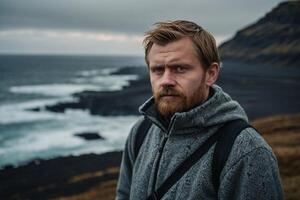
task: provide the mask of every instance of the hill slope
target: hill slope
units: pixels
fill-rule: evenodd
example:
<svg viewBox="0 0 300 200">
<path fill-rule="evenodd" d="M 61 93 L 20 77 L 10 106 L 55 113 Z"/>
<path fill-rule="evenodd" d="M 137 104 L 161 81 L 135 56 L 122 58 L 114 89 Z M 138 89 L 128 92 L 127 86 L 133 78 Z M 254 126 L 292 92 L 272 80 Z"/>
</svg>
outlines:
<svg viewBox="0 0 300 200">
<path fill-rule="evenodd" d="M 230 40 L 224 43 L 219 47 L 221 58 L 225 60 L 236 60 L 254 63 L 260 63 L 284 66 L 296 66 L 300 67 L 300 1 L 289 1 L 281 3 L 270 12 L 268 13 L 262 18 L 255 23 L 237 32 L 235 36 Z"/>
</svg>

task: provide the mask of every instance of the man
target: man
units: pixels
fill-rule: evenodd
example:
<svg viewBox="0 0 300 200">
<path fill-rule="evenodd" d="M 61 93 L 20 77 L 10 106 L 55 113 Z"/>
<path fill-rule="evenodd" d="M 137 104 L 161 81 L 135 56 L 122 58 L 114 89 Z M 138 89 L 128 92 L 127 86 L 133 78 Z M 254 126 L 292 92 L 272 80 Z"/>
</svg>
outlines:
<svg viewBox="0 0 300 200">
<path fill-rule="evenodd" d="M 147 33 L 144 40 L 145 48 L 145 58 L 148 66 L 153 96 L 140 107 L 140 113 L 152 122 L 149 128 L 137 155 L 134 155 L 136 138 L 143 119 L 139 120 L 134 126 L 126 142 L 117 189 L 117 199 L 124 199 L 141 200 L 146 199 L 157 190 L 180 164 L 198 148 L 204 145 L 210 137 L 216 133 L 224 124 L 237 119 L 247 120 L 247 116 L 239 104 L 231 99 L 222 89 L 214 84 L 218 77 L 220 69 L 220 62 L 215 41 L 212 35 L 193 22 L 186 21 L 158 22 L 155 28 Z M 226 163 L 220 174 L 219 181 L 219 188 L 215 188 L 213 183 L 212 162 L 214 151 L 214 145 L 190 168 L 185 172 L 181 178 L 162 195 L 162 199 L 229 199 L 282 199 L 282 191 L 278 169 L 277 161 L 271 149 L 257 132 L 252 128 L 246 128 L 240 132 L 234 142 Z"/>
</svg>

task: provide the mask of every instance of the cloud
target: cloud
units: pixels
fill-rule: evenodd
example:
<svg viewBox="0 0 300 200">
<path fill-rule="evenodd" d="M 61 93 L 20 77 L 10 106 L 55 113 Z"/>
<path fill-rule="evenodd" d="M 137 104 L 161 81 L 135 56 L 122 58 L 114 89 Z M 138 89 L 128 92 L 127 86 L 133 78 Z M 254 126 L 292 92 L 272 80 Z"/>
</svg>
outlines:
<svg viewBox="0 0 300 200">
<path fill-rule="evenodd" d="M 107 55 L 105 54 L 132 55 L 142 55 L 143 52 L 142 47 L 142 36 L 135 35 L 94 32 L 84 32 L 63 30 L 59 30 L 19 29 L 0 31 L 0 42 L 4 48 L 0 48 L 0 53 L 13 53 L 42 54 L 100 54 Z"/>
<path fill-rule="evenodd" d="M 221 34 L 226 34 L 231 32 L 233 27 L 234 31 L 239 27 L 251 22 L 259 17 L 263 13 L 271 9 L 279 0 L 275 1 L 263 0 L 243 1 L 239 0 L 222 0 L 217 2 L 206 0 L 190 0 L 182 1 L 166 0 L 162 1 L 156 0 L 149 1 L 137 0 L 122 0 L 118 1 L 104 0 L 50 0 L 28 0 L 24 1 L 14 0 L 0 0 L 0 29 L 19 28 L 34 28 L 83 30 L 98 31 L 107 31 L 133 33 L 143 34 L 151 25 L 157 21 L 178 19 L 180 18 L 193 20 L 206 27 L 213 32 L 217 32 Z"/>
<path fill-rule="evenodd" d="M 111 52 L 118 51 L 122 45 L 128 46 L 128 52 L 136 52 L 141 49 L 141 42 L 144 32 L 150 29 L 153 24 L 158 21 L 181 19 L 191 20 L 202 26 L 213 34 L 219 42 L 231 37 L 240 28 L 254 22 L 282 0 L 254 0 L 250 1 L 242 0 L 221 0 L 217 2 L 208 0 L 188 0 L 184 1 L 162 0 L 122 0 L 118 1 L 106 0 L 28 0 L 24 1 L 16 0 L 0 0 L 0 52 L 6 52 L 15 50 L 18 51 L 34 50 L 38 52 L 50 50 L 53 45 L 53 51 L 56 49 L 71 51 L 73 46 L 80 42 L 84 46 L 90 43 L 91 49 L 106 48 Z M 67 43 L 65 47 L 57 42 Z M 111 48 L 107 43 L 111 42 Z M 91 51 L 85 49 L 84 52 Z M 29 41 L 33 42 L 30 46 Z M 65 48 L 71 46 L 70 49 Z"/>
<path fill-rule="evenodd" d="M 59 30 L 54 30 L 48 29 L 50 30 L 42 29 L 44 30 L 34 29 L 17 29 L 13 30 L 12 29 L 8 30 L 0 30 L 0 37 L 16 37 L 20 36 L 33 37 L 37 36 L 42 37 L 46 37 L 54 39 L 60 38 L 73 39 L 95 40 L 96 41 L 107 42 L 111 41 L 116 42 L 124 42 L 128 41 L 137 42 L 142 42 L 143 38 L 142 36 L 134 35 L 109 33 L 93 32 L 86 32 Z"/>
</svg>

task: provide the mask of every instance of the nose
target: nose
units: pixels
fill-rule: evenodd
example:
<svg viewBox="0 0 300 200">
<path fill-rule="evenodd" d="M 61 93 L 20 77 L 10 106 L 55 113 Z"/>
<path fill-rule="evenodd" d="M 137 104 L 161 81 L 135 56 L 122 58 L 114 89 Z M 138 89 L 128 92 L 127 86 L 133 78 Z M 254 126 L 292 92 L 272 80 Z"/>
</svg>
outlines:
<svg viewBox="0 0 300 200">
<path fill-rule="evenodd" d="M 171 87 L 175 86 L 176 83 L 175 78 L 171 71 L 167 70 L 165 70 L 165 71 L 162 77 L 161 76 L 161 81 L 160 85 L 163 87 Z"/>
</svg>

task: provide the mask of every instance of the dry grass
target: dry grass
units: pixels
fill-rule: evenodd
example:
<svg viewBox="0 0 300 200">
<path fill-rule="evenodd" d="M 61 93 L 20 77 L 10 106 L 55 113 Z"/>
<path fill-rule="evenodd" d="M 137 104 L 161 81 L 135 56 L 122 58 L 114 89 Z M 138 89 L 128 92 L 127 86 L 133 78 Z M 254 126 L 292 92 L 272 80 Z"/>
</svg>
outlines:
<svg viewBox="0 0 300 200">
<path fill-rule="evenodd" d="M 114 200 L 115 196 L 115 191 L 117 183 L 116 179 L 111 181 L 107 181 L 103 183 L 93 187 L 86 191 L 80 194 L 77 194 L 73 196 L 61 197 L 54 200 L 92 200 L 96 199 L 101 200 Z"/>
<path fill-rule="evenodd" d="M 82 193 L 70 196 L 63 196 L 58 198 L 52 199 L 55 200 L 91 200 L 95 199 L 102 200 L 112 200 L 115 198 L 115 194 L 116 190 L 117 180 L 111 180 L 103 182 L 95 186 L 90 188 Z M 112 167 L 105 169 L 105 170 L 93 173 L 87 173 L 79 175 L 72 177 L 69 181 L 69 183 L 78 183 L 86 180 L 92 178 L 108 175 L 118 174 L 119 172 L 119 167 Z"/>
<path fill-rule="evenodd" d="M 300 199 L 300 191 L 298 188 L 300 184 L 300 114 L 296 114 L 294 115 L 290 115 L 270 117 L 262 119 L 254 120 L 252 124 L 262 135 L 272 148 L 278 159 L 279 167 L 284 189 L 285 197 L 286 200 L 296 200 Z"/>
<path fill-rule="evenodd" d="M 79 175 L 72 177 L 69 181 L 69 183 L 74 183 L 86 180 L 92 178 L 98 177 L 110 174 L 115 174 L 119 173 L 119 167 L 111 167 L 109 168 L 108 168 L 104 170 L 91 173 L 87 173 Z"/>
</svg>

